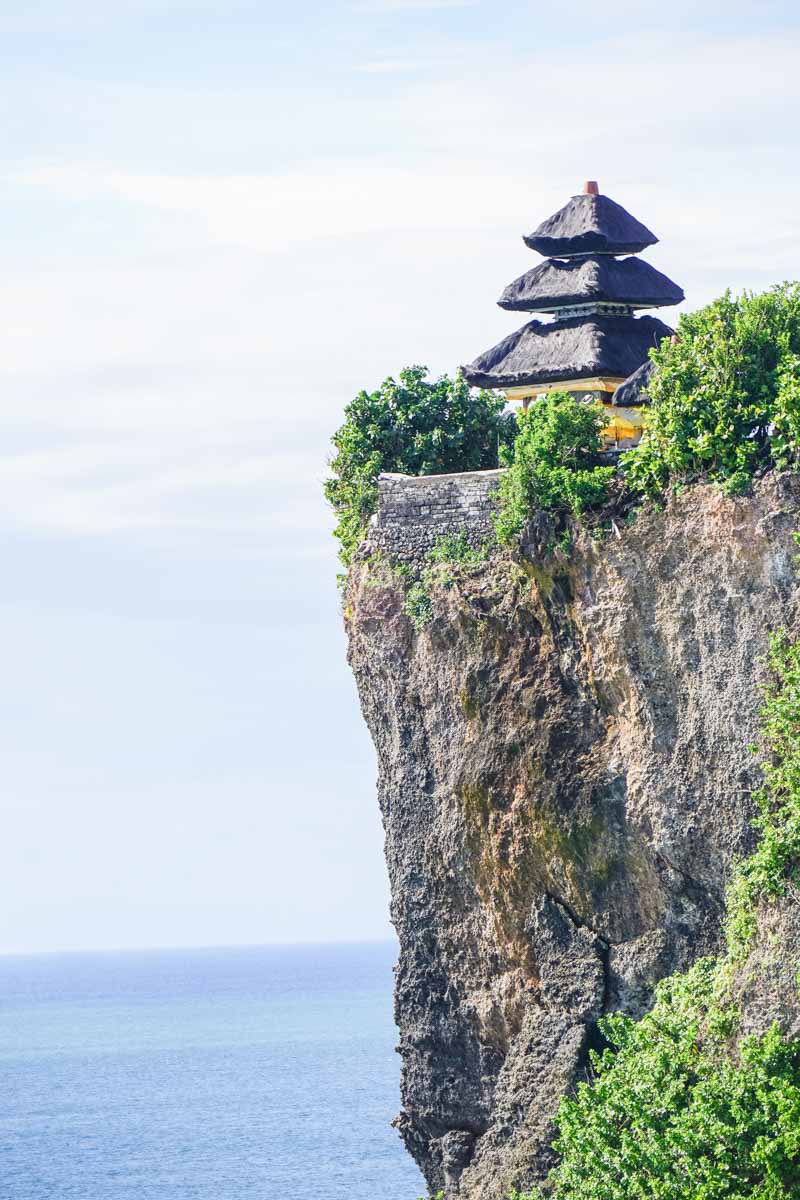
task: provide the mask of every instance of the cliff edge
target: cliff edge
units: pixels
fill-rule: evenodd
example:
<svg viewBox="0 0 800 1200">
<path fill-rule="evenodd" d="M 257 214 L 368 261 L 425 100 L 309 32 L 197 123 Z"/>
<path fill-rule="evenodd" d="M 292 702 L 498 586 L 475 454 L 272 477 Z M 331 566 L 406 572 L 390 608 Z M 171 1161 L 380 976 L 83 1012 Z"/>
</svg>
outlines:
<svg viewBox="0 0 800 1200">
<path fill-rule="evenodd" d="M 350 661 L 378 758 L 378 792 L 385 830 L 393 916 L 401 947 L 396 981 L 403 1110 L 396 1123 L 432 1189 L 472 1200 L 500 1200 L 511 1188 L 542 1180 L 552 1162 L 553 1116 L 563 1093 L 582 1075 L 600 1016 L 611 1011 L 644 1012 L 657 980 L 719 947 L 724 890 L 732 861 L 753 846 L 751 791 L 758 781 L 753 753 L 768 633 L 781 627 L 797 630 L 794 531 L 800 528 L 800 477 L 774 473 L 756 482 L 749 497 L 731 499 L 702 484 L 596 541 L 582 530 L 570 550 L 495 555 L 483 563 L 455 567 L 430 588 L 431 618 L 418 630 L 404 611 L 409 568 L 448 525 L 475 540 L 485 532 L 488 491 L 444 481 L 383 482 L 383 505 L 349 575 L 345 598 Z M 757 1000 L 769 1016 L 769 996 Z"/>
</svg>

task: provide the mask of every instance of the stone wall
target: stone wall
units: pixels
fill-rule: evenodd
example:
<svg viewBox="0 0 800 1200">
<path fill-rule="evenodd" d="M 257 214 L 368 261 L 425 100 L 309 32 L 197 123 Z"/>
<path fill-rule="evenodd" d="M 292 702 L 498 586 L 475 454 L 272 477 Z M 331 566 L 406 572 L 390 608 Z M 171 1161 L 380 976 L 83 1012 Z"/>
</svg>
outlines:
<svg viewBox="0 0 800 1200">
<path fill-rule="evenodd" d="M 440 537 L 465 532 L 471 544 L 477 546 L 492 535 L 491 513 L 494 505 L 493 496 L 503 473 L 501 469 L 444 475 L 412 476 L 397 474 L 382 474 L 379 478 L 379 507 L 371 522 L 367 542 L 368 552 L 382 551 L 392 559 L 420 563 Z"/>
</svg>

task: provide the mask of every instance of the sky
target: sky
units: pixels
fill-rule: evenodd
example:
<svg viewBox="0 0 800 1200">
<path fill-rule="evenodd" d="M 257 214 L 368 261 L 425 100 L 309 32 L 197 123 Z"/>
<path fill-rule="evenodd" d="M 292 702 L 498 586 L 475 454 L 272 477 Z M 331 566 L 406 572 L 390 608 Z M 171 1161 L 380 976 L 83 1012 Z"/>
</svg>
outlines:
<svg viewBox="0 0 800 1200">
<path fill-rule="evenodd" d="M 721 293 L 800 277 L 800 70 L 800 11 L 791 3 L 550 3 L 478 0 L 226 0 L 1 0 L 0 5 L 0 215 L 0 603 L 1 723 L 0 952 L 372 939 L 391 936 L 373 753 L 346 664 L 330 516 L 321 495 L 330 438 L 350 397 L 413 362 L 452 372 L 521 323 L 494 305 L 502 287 L 537 261 L 520 239 L 591 178 L 660 236 L 647 258 L 683 286 L 691 309 Z"/>
</svg>

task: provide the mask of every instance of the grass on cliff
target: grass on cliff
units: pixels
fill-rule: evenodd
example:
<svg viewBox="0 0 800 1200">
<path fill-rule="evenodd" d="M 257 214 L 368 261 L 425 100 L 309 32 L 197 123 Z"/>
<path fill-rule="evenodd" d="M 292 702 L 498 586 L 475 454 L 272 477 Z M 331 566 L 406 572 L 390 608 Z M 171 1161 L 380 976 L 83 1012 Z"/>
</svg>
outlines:
<svg viewBox="0 0 800 1200">
<path fill-rule="evenodd" d="M 550 1181 L 557 1200 L 631 1200 L 635 1198 L 703 1200 L 767 1200 L 800 1195 L 800 1044 L 786 1040 L 773 1028 L 760 1038 L 745 1038 L 733 1054 L 727 1041 L 735 1029 L 736 1015 L 721 1004 L 718 989 L 718 963 L 703 959 L 686 974 L 661 982 L 653 1010 L 638 1022 L 619 1015 L 605 1019 L 602 1029 L 611 1047 L 593 1057 L 594 1081 L 579 1086 L 575 1096 L 561 1102 L 556 1147 L 562 1158 Z"/>
<path fill-rule="evenodd" d="M 460 571 L 478 567 L 487 561 L 491 548 L 489 544 L 474 545 L 469 539 L 465 531 L 455 535 L 445 535 L 438 538 L 427 555 L 427 564 L 418 575 L 406 563 L 396 566 L 395 571 L 406 584 L 404 610 L 418 632 L 433 618 L 433 601 L 432 592 L 435 587 L 451 588 L 455 584 Z"/>
<path fill-rule="evenodd" d="M 800 1196 L 800 1042 L 785 1039 L 774 1026 L 763 1036 L 734 1041 L 740 1016 L 730 997 L 731 968 L 743 961 L 756 930 L 757 907 L 785 896 L 797 884 L 800 861 L 800 646 L 781 635 L 773 637 L 769 654 L 774 683 L 767 689 L 762 714 L 764 785 L 757 797 L 759 841 L 755 852 L 737 867 L 728 893 L 727 952 L 719 959 L 702 959 L 689 972 L 661 981 L 652 1011 L 638 1021 L 617 1013 L 599 1023 L 609 1048 L 591 1055 L 592 1079 L 562 1101 L 557 1120 L 559 1161 L 544 1191 L 555 1200 L 769 1200 Z M 546 1193 L 536 1193 L 515 1200 L 535 1200 Z"/>
<path fill-rule="evenodd" d="M 770 754 L 763 765 L 764 784 L 755 797 L 759 812 L 754 825 L 760 835 L 756 851 L 737 868 L 728 892 L 726 929 L 729 954 L 738 961 L 744 957 L 755 932 L 757 905 L 763 901 L 771 902 L 783 897 L 800 882 L 800 642 L 791 642 L 783 632 L 771 637 L 769 659 L 774 682 L 766 691 L 762 714 L 762 735 Z"/>
</svg>

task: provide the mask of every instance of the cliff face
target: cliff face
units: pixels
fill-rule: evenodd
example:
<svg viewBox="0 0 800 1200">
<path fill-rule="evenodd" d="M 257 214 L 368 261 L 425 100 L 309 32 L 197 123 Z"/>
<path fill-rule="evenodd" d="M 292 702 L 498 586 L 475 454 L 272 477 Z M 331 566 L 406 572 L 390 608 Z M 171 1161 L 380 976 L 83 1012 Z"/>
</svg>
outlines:
<svg viewBox="0 0 800 1200">
<path fill-rule="evenodd" d="M 793 531 L 800 528 L 800 479 L 773 475 L 756 484 L 752 497 L 729 500 L 710 487 L 696 487 L 598 545 L 581 533 L 569 556 L 508 557 L 456 572 L 453 585 L 433 590 L 433 619 L 418 633 L 404 613 L 402 582 L 385 564 L 367 558 L 380 540 L 380 519 L 351 574 L 346 598 L 349 656 L 377 753 L 393 919 L 402 945 L 396 983 L 396 1010 L 403 1064 L 401 1133 L 432 1188 L 471 1200 L 501 1200 L 511 1187 L 541 1179 L 551 1162 L 552 1118 L 561 1096 L 582 1073 L 600 1014 L 618 1009 L 640 1014 L 649 1003 L 655 981 L 718 947 L 724 888 L 732 860 L 752 845 L 750 791 L 757 779 L 750 744 L 756 736 L 762 659 L 770 630 L 797 625 Z M 761 1028 L 782 1004 L 785 1024 L 800 1020 L 794 976 L 773 953 L 774 987 L 740 985 L 751 1028 Z"/>
</svg>

